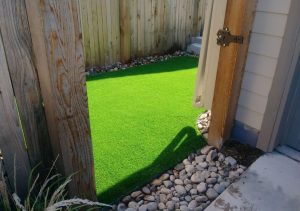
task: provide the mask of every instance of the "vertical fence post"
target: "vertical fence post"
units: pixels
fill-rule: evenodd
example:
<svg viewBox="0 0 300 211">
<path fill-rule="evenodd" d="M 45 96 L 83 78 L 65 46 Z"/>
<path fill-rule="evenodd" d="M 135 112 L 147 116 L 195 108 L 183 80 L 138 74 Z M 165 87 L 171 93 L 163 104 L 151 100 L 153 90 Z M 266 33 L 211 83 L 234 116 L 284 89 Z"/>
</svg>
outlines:
<svg viewBox="0 0 300 211">
<path fill-rule="evenodd" d="M 11 80 L 19 112 L 19 115 L 22 123 L 24 136 L 30 161 L 32 167 L 42 164 L 41 166 L 51 166 L 52 157 L 51 154 L 49 138 L 39 85 L 33 59 L 32 43 L 29 29 L 25 4 L 25 0 L 4 0 L 0 2 L 0 25 L 7 62 Z"/>
<path fill-rule="evenodd" d="M 57 165 L 60 172 L 67 176 L 75 173 L 69 186 L 69 195 L 96 200 L 94 173 L 93 156 L 88 115 L 87 100 L 85 81 L 84 59 L 78 0 L 26 0 L 26 5 L 33 44 L 34 53 L 36 58 L 36 63 L 46 114 L 50 137 L 54 156 L 59 155 L 59 159 Z"/>
<path fill-rule="evenodd" d="M 128 62 L 130 58 L 130 15 L 129 4 L 127 0 L 123 0 L 119 2 L 119 12 L 120 22 L 119 20 L 120 26 L 120 58 L 123 63 Z"/>
<path fill-rule="evenodd" d="M 17 109 L 14 96 L 12 84 L 10 78 L 6 57 L 4 50 L 1 33 L 0 34 L 0 129 L 0 146 L 1 152 L 4 158 L 5 170 L 7 172 L 10 183 L 13 187 L 12 187 L 20 197 L 24 197 L 26 193 L 27 189 L 27 183 L 29 175 L 31 170 L 28 156 L 24 142 L 20 123 Z M 14 179 L 16 182 L 16 187 L 14 187 Z"/>
</svg>

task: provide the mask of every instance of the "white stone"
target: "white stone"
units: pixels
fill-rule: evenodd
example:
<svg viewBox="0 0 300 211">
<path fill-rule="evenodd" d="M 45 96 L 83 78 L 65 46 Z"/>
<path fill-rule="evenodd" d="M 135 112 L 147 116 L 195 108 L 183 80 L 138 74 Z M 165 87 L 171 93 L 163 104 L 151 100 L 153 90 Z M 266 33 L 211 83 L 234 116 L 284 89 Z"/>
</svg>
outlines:
<svg viewBox="0 0 300 211">
<path fill-rule="evenodd" d="M 183 185 L 183 181 L 180 179 L 175 179 L 174 183 L 177 185 Z"/>
<path fill-rule="evenodd" d="M 166 174 L 163 174 L 160 178 L 161 181 L 167 180 L 169 178 L 169 174 L 165 173 Z"/>
<path fill-rule="evenodd" d="M 124 211 L 137 211 L 137 209 L 133 208 L 128 208 Z"/>
<path fill-rule="evenodd" d="M 166 204 L 166 208 L 169 210 L 174 210 L 175 206 L 175 203 L 172 201 L 168 201 Z"/>
<path fill-rule="evenodd" d="M 213 148 L 214 150 L 214 147 L 210 145 L 208 145 L 204 146 L 201 150 L 201 152 L 203 155 L 207 155 Z"/>
<path fill-rule="evenodd" d="M 161 210 L 165 209 L 166 207 L 164 203 L 160 202 L 158 205 L 158 208 Z"/>
<path fill-rule="evenodd" d="M 192 189 L 192 185 L 191 184 L 187 184 L 185 187 L 186 190 L 189 191 Z"/>
<path fill-rule="evenodd" d="M 167 180 L 163 182 L 164 186 L 167 188 L 169 188 L 173 186 L 173 183 L 169 180 Z"/>
<path fill-rule="evenodd" d="M 178 171 L 180 171 L 185 168 L 184 164 L 182 163 L 180 163 L 176 165 L 174 169 Z"/>
<path fill-rule="evenodd" d="M 206 157 L 206 155 L 200 155 L 195 157 L 195 161 L 198 163 L 205 161 Z"/>
<path fill-rule="evenodd" d="M 146 194 L 150 194 L 151 193 L 149 188 L 145 186 L 145 187 L 142 188 L 142 192 Z"/>
<path fill-rule="evenodd" d="M 138 210 L 139 211 L 147 211 L 148 206 L 144 204 L 145 205 L 141 205 Z"/>
<path fill-rule="evenodd" d="M 138 203 L 137 203 L 133 201 L 129 202 L 128 206 L 129 208 L 138 209 Z"/>
<path fill-rule="evenodd" d="M 217 157 L 218 155 L 216 150 L 212 150 L 210 151 L 209 152 L 207 156 L 206 159 L 208 162 L 214 161 Z"/>
<path fill-rule="evenodd" d="M 150 211 L 156 211 L 158 206 L 156 202 L 151 202 L 147 204 L 147 210 Z"/>
<path fill-rule="evenodd" d="M 205 179 L 201 173 L 202 172 L 198 172 L 194 173 L 191 177 L 191 182 L 194 183 L 199 183 L 204 181 Z"/>
<path fill-rule="evenodd" d="M 206 181 L 208 184 L 213 184 L 217 182 L 217 179 L 215 178 L 207 178 Z"/>
<path fill-rule="evenodd" d="M 197 191 L 200 193 L 204 193 L 207 189 L 207 184 L 203 182 L 202 182 L 198 185 L 197 186 Z"/>
<path fill-rule="evenodd" d="M 207 198 L 211 200 L 216 198 L 217 196 L 218 198 L 218 194 L 213 188 L 209 188 L 206 193 L 206 196 L 209 197 Z"/>
<path fill-rule="evenodd" d="M 180 207 L 180 211 L 189 211 L 188 207 L 185 205 L 181 205 Z"/>
<path fill-rule="evenodd" d="M 198 196 L 194 199 L 198 202 L 205 202 L 209 199 L 207 197 L 203 195 L 204 196 Z"/>
<path fill-rule="evenodd" d="M 155 201 L 155 197 L 151 195 L 146 195 L 144 198 L 145 201 Z"/>
<path fill-rule="evenodd" d="M 199 166 L 203 168 L 207 168 L 208 165 L 207 162 L 201 162 L 200 161 Z"/>
<path fill-rule="evenodd" d="M 191 164 L 189 160 L 188 159 L 184 159 L 182 163 L 185 165 L 190 165 Z"/>
<path fill-rule="evenodd" d="M 120 203 L 119 205 L 118 203 L 117 210 L 118 211 L 122 211 L 126 210 L 126 205 L 124 203 Z"/>
<path fill-rule="evenodd" d="M 159 197 L 160 202 L 165 203 L 167 201 L 167 197 L 166 194 L 160 194 Z"/>
<path fill-rule="evenodd" d="M 190 192 L 191 195 L 196 195 L 197 193 L 197 189 L 191 189 Z"/>
<path fill-rule="evenodd" d="M 226 187 L 222 185 L 218 184 L 215 184 L 213 188 L 214 188 L 216 192 L 220 194 L 224 191 Z"/>
<path fill-rule="evenodd" d="M 195 209 L 198 205 L 197 201 L 195 200 L 194 200 L 190 201 L 190 203 L 188 205 L 188 209 L 192 210 L 196 210 Z"/>
<path fill-rule="evenodd" d="M 186 172 L 190 173 L 194 173 L 195 171 L 195 167 L 192 165 L 186 165 L 185 168 Z"/>
<path fill-rule="evenodd" d="M 237 163 L 237 162 L 233 157 L 229 156 L 225 158 L 225 161 L 229 163 L 231 166 L 235 166 Z"/>
<path fill-rule="evenodd" d="M 142 194 L 142 192 L 140 191 L 134 191 L 136 192 L 132 192 L 131 195 L 132 198 L 135 198 Z"/>
<path fill-rule="evenodd" d="M 171 190 L 164 187 L 162 187 L 160 191 L 162 194 L 168 194 L 172 191 Z"/>
<path fill-rule="evenodd" d="M 186 190 L 183 186 L 179 185 L 177 185 L 176 184 L 175 189 L 179 196 L 182 196 L 186 194 Z"/>
</svg>

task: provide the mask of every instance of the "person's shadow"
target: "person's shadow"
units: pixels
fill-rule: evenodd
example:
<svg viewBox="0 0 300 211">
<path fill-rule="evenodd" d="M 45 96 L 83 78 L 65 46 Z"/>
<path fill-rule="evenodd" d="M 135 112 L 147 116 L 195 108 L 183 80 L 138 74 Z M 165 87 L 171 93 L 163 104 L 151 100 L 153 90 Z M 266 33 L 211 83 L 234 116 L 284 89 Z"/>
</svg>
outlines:
<svg viewBox="0 0 300 211">
<path fill-rule="evenodd" d="M 202 135 L 197 134 L 194 128 L 187 126 L 180 130 L 180 131 L 174 138 L 171 142 L 150 165 L 134 173 L 105 191 L 97 195 L 100 202 L 111 203 L 115 202 L 119 200 L 126 195 L 135 190 L 136 190 L 144 185 L 149 183 L 155 178 L 169 169 L 173 168 L 176 164 L 180 162 L 185 158 L 192 152 L 204 146 L 205 142 Z"/>
</svg>

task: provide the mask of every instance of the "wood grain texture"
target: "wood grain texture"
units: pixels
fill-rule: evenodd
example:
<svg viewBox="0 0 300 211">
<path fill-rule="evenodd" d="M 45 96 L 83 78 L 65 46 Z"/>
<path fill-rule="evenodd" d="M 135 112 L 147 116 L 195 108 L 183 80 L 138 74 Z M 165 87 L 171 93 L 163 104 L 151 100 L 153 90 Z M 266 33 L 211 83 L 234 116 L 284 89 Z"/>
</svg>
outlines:
<svg viewBox="0 0 300 211">
<path fill-rule="evenodd" d="M 208 55 L 209 48 L 208 47 L 210 42 L 210 37 L 212 18 L 213 13 L 212 15 L 213 10 L 214 0 L 210 1 L 209 1 L 207 5 L 207 9 L 205 15 L 205 20 L 202 38 L 201 50 L 199 58 L 197 75 L 196 78 L 196 82 L 194 94 L 194 106 L 196 107 L 200 107 L 204 105 L 204 99 L 207 97 L 202 94 L 204 93 L 204 89 L 206 85 L 205 75 L 207 75 L 207 72 L 211 72 L 211 69 L 210 69 L 206 71 L 206 66 Z M 208 109 L 210 108 L 205 107 Z"/>
<path fill-rule="evenodd" d="M 39 85 L 38 78 L 34 64 L 32 45 L 30 33 L 27 19 L 27 15 L 24 0 L 4 0 L 0 2 L 0 27 L 3 40 L 6 57 L 12 83 L 21 121 L 23 124 L 23 130 L 27 148 L 31 164 L 33 167 L 39 164 L 44 167 L 47 166 L 51 166 L 52 157 L 51 155 L 49 138 L 45 115 Z"/>
<path fill-rule="evenodd" d="M 49 0 L 35 1 L 27 0 L 26 5 L 32 38 L 35 42 L 33 43 L 34 51 L 36 58 L 36 64 L 43 97 L 54 156 L 59 155 L 58 166 L 58 170 L 65 175 L 68 176 L 75 173 L 69 186 L 69 195 L 96 200 L 93 158 L 88 115 L 83 51 L 82 38 L 79 15 L 79 2 L 76 0 Z"/>
<path fill-rule="evenodd" d="M 84 54 L 87 67 L 88 66 L 90 66 L 89 62 L 91 61 L 91 55 L 89 31 L 89 23 L 87 14 L 88 10 L 87 6 L 88 2 L 89 1 L 80 1 L 81 16 L 81 20 L 82 28 L 85 33 L 83 33 L 84 47 Z M 103 48 L 102 51 L 100 52 L 103 52 Z M 101 28 L 101 26 L 98 27 Z M 104 63 L 103 61 L 102 63 Z M 102 18 L 101 19 L 102 21 Z M 101 31 L 102 33 L 102 30 Z"/>
<path fill-rule="evenodd" d="M 201 62 L 201 67 L 199 67 L 203 69 L 197 71 L 203 71 L 198 77 L 203 77 L 197 82 L 200 83 L 198 90 L 197 100 L 200 100 L 200 105 L 208 109 L 212 109 L 212 104 L 214 93 L 215 84 L 218 66 L 218 62 L 220 50 L 220 46 L 216 45 L 216 33 L 219 29 L 223 27 L 225 16 L 226 10 L 227 0 L 218 0 L 212 2 L 212 6 L 211 21 L 209 30 L 208 35 L 205 40 L 206 33 L 203 37 L 203 40 L 206 46 L 203 45 L 203 48 L 201 48 L 200 58 L 201 60 L 206 62 L 204 67 L 204 62 Z M 205 60 L 201 56 L 201 55 L 206 56 Z M 207 49 L 205 54 L 203 49 Z M 207 27 L 208 25 L 204 26 Z"/>
<path fill-rule="evenodd" d="M 208 136 L 208 143 L 218 148 L 220 148 L 225 140 L 229 138 L 230 134 L 232 128 L 241 86 L 242 78 L 246 61 L 247 53 L 249 45 L 249 40 L 253 22 L 255 9 L 256 5 L 256 1 L 228 0 L 226 10 L 224 26 L 228 26 L 232 34 L 236 34 L 244 36 L 244 42 L 242 45 L 233 43 L 226 47 L 221 47 L 220 53 L 215 87 L 212 108 L 212 116 L 210 128 Z"/>
<path fill-rule="evenodd" d="M 31 169 L 29 160 L 22 133 L 22 130 L 15 100 L 14 93 L 12 85 L 8 68 L 7 59 L 5 53 L 1 33 L 0 36 L 0 121 L 0 145 L 1 153 L 3 157 L 6 171 L 11 185 L 18 195 L 23 198 L 27 191 L 27 183 L 28 179 Z M 14 187 L 14 177 L 16 180 L 16 187 Z M 16 177 L 14 171 L 14 167 L 16 167 Z"/>
<path fill-rule="evenodd" d="M 124 62 L 124 63 L 129 61 L 130 57 L 130 47 L 131 43 L 130 34 L 130 13 L 128 13 L 130 4 L 130 1 L 128 0 L 123 0 L 125 1 L 120 1 L 120 12 L 119 10 L 120 16 L 120 43 L 121 61 Z"/>
<path fill-rule="evenodd" d="M 184 50 L 190 41 L 190 37 L 195 35 L 202 30 L 204 22 L 205 6 L 206 0 L 111 0 L 80 0 L 81 14 L 86 62 L 86 66 L 93 66 L 98 65 L 100 66 L 113 64 L 119 61 L 125 62 L 133 58 L 147 56 L 157 54 L 162 54 L 170 49 L 177 50 Z M 130 45 L 130 53 L 129 53 L 126 45 Z M 127 40 L 127 43 L 124 42 L 123 38 Z M 125 59 L 122 58 L 126 55 Z"/>
</svg>

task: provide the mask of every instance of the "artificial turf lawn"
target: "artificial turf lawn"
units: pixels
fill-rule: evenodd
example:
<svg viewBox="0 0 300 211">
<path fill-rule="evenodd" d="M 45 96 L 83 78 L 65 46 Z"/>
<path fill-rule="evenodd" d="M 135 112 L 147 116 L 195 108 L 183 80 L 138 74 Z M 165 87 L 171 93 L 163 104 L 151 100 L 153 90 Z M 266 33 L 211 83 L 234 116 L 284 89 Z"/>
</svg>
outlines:
<svg viewBox="0 0 300 211">
<path fill-rule="evenodd" d="M 141 186 L 149 182 L 155 177 L 174 166 L 189 154 L 202 146 L 204 142 L 195 128 L 195 122 L 197 117 L 204 109 L 197 109 L 192 106 L 192 100 L 198 59 L 190 57 L 179 57 L 165 61 L 142 66 L 129 68 L 122 71 L 106 73 L 88 77 L 87 84 L 89 111 L 92 135 L 96 183 L 98 197 L 101 202 L 113 202 Z"/>
</svg>

